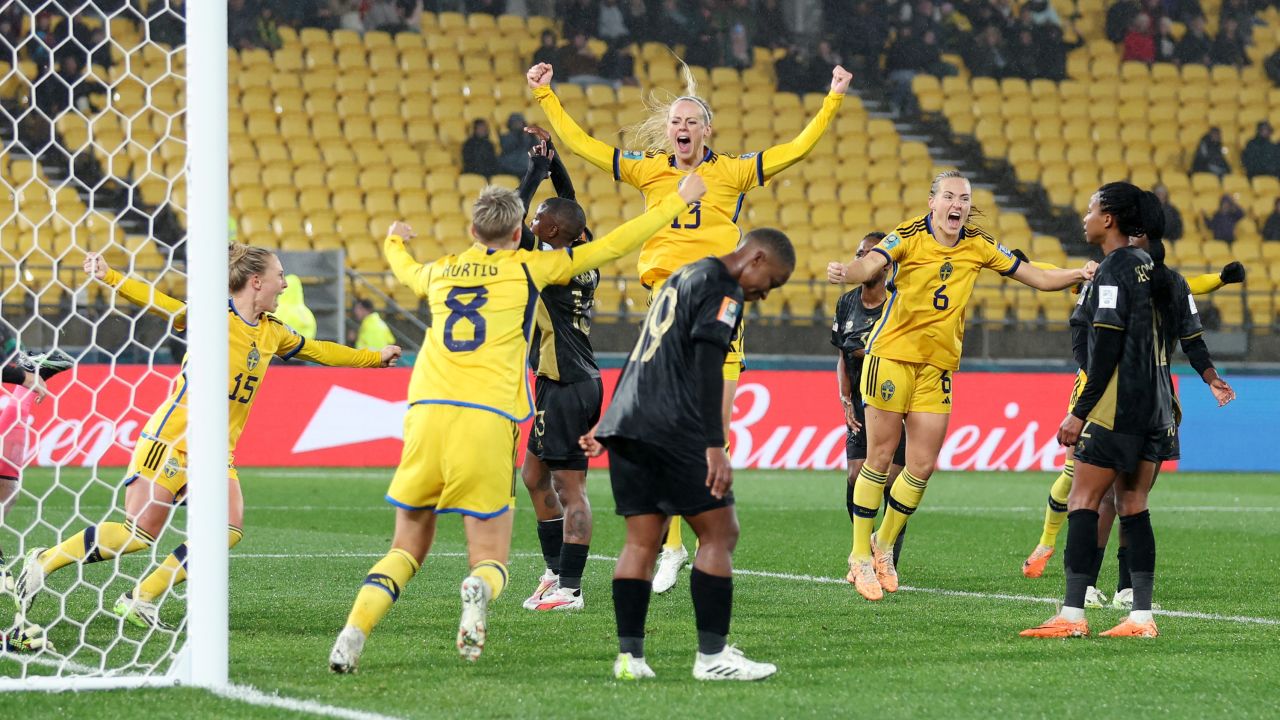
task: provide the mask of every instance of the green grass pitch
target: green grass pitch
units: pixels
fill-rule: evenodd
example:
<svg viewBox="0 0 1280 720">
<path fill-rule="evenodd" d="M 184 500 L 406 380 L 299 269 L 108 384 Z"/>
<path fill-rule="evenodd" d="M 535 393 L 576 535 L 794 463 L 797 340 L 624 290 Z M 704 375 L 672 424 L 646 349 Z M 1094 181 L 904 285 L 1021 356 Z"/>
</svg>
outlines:
<svg viewBox="0 0 1280 720">
<path fill-rule="evenodd" d="M 478 664 L 463 663 L 452 646 L 459 609 L 457 587 L 466 569 L 460 521 L 444 517 L 432 557 L 370 639 L 358 675 L 337 677 L 327 671 L 326 656 L 366 570 L 388 547 L 394 513 L 382 500 L 388 470 L 284 470 L 242 469 L 247 502 L 246 537 L 231 558 L 231 681 L 322 706 L 395 717 L 525 718 L 539 716 L 760 717 L 1042 717 L 1139 715 L 1273 717 L 1280 692 L 1280 476 L 1166 473 L 1152 497 L 1158 545 L 1156 601 L 1176 614 L 1156 617 L 1163 636 L 1153 641 L 1090 639 L 1042 642 L 1017 637 L 1017 632 L 1049 617 L 1062 590 L 1060 553 L 1041 580 L 1024 580 L 1018 568 L 1038 538 L 1050 474 L 939 473 L 909 529 L 900 570 L 905 589 L 877 604 L 865 602 L 842 580 L 850 537 L 841 472 L 737 472 L 735 488 L 741 524 L 732 641 L 754 658 L 775 662 L 781 672 L 763 683 L 696 683 L 690 675 L 695 639 L 686 572 L 673 592 L 652 600 L 646 653 L 659 678 L 634 687 L 611 680 L 611 664 L 616 650 L 609 582 L 613 562 L 592 558 L 584 581 L 586 612 L 561 615 L 535 614 L 520 608 L 542 568 L 527 497 L 520 497 L 508 592 L 491 608 L 489 644 Z M 214 697 L 186 689 L 25 695 L 4 700 L 27 717 L 236 718 L 308 716 Z M 614 515 L 605 472 L 590 474 L 596 519 L 593 555 L 613 557 L 620 548 L 622 521 Z M 94 644 L 107 644 L 118 628 L 110 616 L 92 616 L 98 595 L 86 588 L 69 595 L 68 612 Z M 71 494 L 58 490 L 44 500 L 44 518 L 63 523 Z M 106 484 L 88 491 L 81 501 L 99 519 L 112 498 Z M 55 644 L 72 646 L 81 629 L 66 621 L 49 628 Z M 1119 621 L 1120 611 L 1090 610 L 1094 633 Z M 13 509 L 8 527 L 29 526 L 35 512 L 28 502 Z M 32 620 L 51 624 L 57 605 L 45 595 Z M 118 647 L 145 660 L 159 653 L 153 642 Z M 1109 552 L 1099 585 L 1114 590 L 1114 554 Z M 50 475 L 33 471 L 26 486 L 43 495 Z M 74 566 L 52 577 L 52 587 L 66 588 L 76 575 Z M 107 565 L 83 568 L 86 579 L 102 582 L 110 572 Z M 142 573 L 146 561 L 129 557 L 120 564 L 125 573 Z M 120 580 L 101 592 L 109 605 L 128 585 Z M 0 659 L 0 676 L 19 671 L 13 659 Z M 181 602 L 163 609 L 170 621 L 182 615 Z M 31 540 L 47 544 L 54 531 L 41 528 Z M 63 482 L 75 485 L 86 473 L 68 472 Z M 169 532 L 157 544 L 166 549 L 178 541 Z"/>
</svg>

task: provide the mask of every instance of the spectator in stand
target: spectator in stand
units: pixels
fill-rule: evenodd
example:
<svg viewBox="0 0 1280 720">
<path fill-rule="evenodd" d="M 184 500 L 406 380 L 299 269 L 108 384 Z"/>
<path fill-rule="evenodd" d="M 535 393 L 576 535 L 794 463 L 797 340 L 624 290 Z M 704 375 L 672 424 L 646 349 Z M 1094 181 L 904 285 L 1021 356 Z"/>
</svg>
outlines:
<svg viewBox="0 0 1280 720">
<path fill-rule="evenodd" d="M 599 6 L 596 27 L 594 35 L 603 40 L 610 46 L 625 44 L 629 42 L 630 32 L 626 24 L 626 15 L 618 0 L 602 0 Z"/>
<path fill-rule="evenodd" d="M 1173 21 L 1166 17 L 1159 19 L 1157 34 L 1155 39 L 1156 45 L 1156 62 L 1175 62 L 1177 42 L 1173 35 Z"/>
<path fill-rule="evenodd" d="M 1175 241 L 1179 240 L 1183 237 L 1184 231 L 1183 221 L 1180 211 L 1170 202 L 1167 188 L 1163 185 L 1158 185 L 1152 190 L 1160 202 L 1165 220 L 1165 226 L 1164 239 Z"/>
<path fill-rule="evenodd" d="M 1249 0 L 1223 0 L 1220 10 L 1219 27 L 1225 27 L 1229 20 L 1234 21 L 1234 32 L 1242 47 L 1251 43 L 1254 20 L 1254 11 L 1250 4 Z M 1259 9 L 1264 6 L 1264 3 L 1258 3 Z"/>
<path fill-rule="evenodd" d="M 1273 207 L 1273 211 L 1267 218 L 1262 230 L 1262 236 L 1265 241 L 1280 241 L 1280 198 L 1277 198 Z"/>
<path fill-rule="evenodd" d="M 571 83 L 583 85 L 600 84 L 609 84 L 607 80 L 602 76 L 600 59 L 595 56 L 588 44 L 587 34 L 579 32 L 573 36 L 570 44 L 561 47 L 555 67 L 564 69 L 566 81 Z"/>
<path fill-rule="evenodd" d="M 1083 46 L 1084 42 L 1072 19 L 1071 28 L 1075 40 L 1071 42 L 1065 41 L 1063 29 L 1060 25 L 1043 25 L 1036 34 L 1038 49 L 1037 67 L 1040 77 L 1058 81 L 1066 79 L 1067 56 L 1070 51 Z"/>
<path fill-rule="evenodd" d="M 1204 17 L 1204 12 L 1201 4 L 1199 0 L 1170 0 L 1166 3 L 1167 15 L 1171 21 L 1189 24 L 1192 19 L 1198 17 Z"/>
<path fill-rule="evenodd" d="M 245 0 L 228 0 L 228 40 L 230 47 L 240 49 L 256 47 L 259 37 L 257 22 L 257 18 L 247 9 Z"/>
<path fill-rule="evenodd" d="M 1207 33 L 1205 18 L 1201 16 L 1197 16 L 1190 21 L 1183 36 L 1177 45 L 1175 56 L 1178 63 L 1183 64 L 1198 64 L 1209 65 L 1213 46 L 1213 42 Z"/>
<path fill-rule="evenodd" d="M 1238 24 L 1234 17 L 1224 16 L 1221 22 L 1219 33 L 1212 46 L 1210 57 L 1212 64 L 1217 65 L 1234 66 L 1238 68 L 1244 67 L 1248 62 L 1244 47 L 1244 42 L 1241 38 Z"/>
<path fill-rule="evenodd" d="M 164 3 L 152 3 L 151 9 L 152 13 L 147 23 L 151 40 L 171 46 L 185 45 L 185 0 L 169 0 L 167 12 Z"/>
<path fill-rule="evenodd" d="M 511 175 L 522 176 L 528 167 L 528 151 L 538 142 L 537 138 L 525 132 L 526 120 L 520 113 L 512 113 L 507 120 L 507 132 L 500 137 L 499 142 L 501 152 L 498 160 L 500 172 Z"/>
<path fill-rule="evenodd" d="M 723 44 L 722 34 L 715 23 L 717 5 L 716 0 L 700 0 L 694 11 L 685 60 L 690 65 L 712 67 L 721 65 Z"/>
<path fill-rule="evenodd" d="M 1243 209 L 1238 205 L 1230 194 L 1223 194 L 1218 210 L 1212 215 L 1204 215 L 1205 227 L 1211 232 L 1213 239 L 1233 242 L 1235 238 L 1235 229 L 1237 224 L 1245 215 Z"/>
<path fill-rule="evenodd" d="M 1277 50 L 1266 57 L 1263 62 L 1263 67 L 1267 76 L 1276 87 L 1280 87 L 1280 50 Z"/>
<path fill-rule="evenodd" d="M 884 14 L 874 7 L 871 0 L 857 0 L 851 13 L 834 9 L 824 12 L 824 24 L 841 42 L 841 51 L 850 61 L 849 69 L 858 77 L 858 69 L 878 76 L 880 72 L 880 58 L 885 50 L 885 38 L 889 36 L 889 24 Z"/>
<path fill-rule="evenodd" d="M 739 70 L 749 69 L 754 63 L 754 55 L 752 45 L 748 37 L 746 26 L 741 23 L 732 25 L 728 33 L 727 43 L 724 54 L 724 63 L 729 67 Z"/>
<path fill-rule="evenodd" d="M 1221 130 L 1217 127 L 1211 127 L 1201 139 L 1195 152 L 1191 172 L 1206 172 L 1214 174 L 1220 178 L 1231 172 L 1231 167 L 1227 161 L 1222 143 Z"/>
<path fill-rule="evenodd" d="M 497 155 L 491 140 L 488 123 L 483 119 L 475 119 L 473 123 L 471 135 L 464 143 L 462 149 L 462 169 L 464 173 L 471 173 L 481 175 L 487 178 L 498 173 L 500 169 Z"/>
<path fill-rule="evenodd" d="M 914 116 L 916 109 L 914 94 L 911 87 L 914 76 L 922 70 L 919 53 L 920 44 L 915 40 L 911 25 L 905 25 L 898 28 L 896 36 L 886 51 L 885 56 L 884 67 L 889 85 L 889 98 L 895 113 L 901 116 Z"/>
<path fill-rule="evenodd" d="M 933 31 L 936 37 L 938 25 L 936 8 L 931 0 L 916 0 L 914 7 L 904 2 L 904 7 L 910 10 L 910 23 L 914 37 L 923 38 L 926 31 Z"/>
<path fill-rule="evenodd" d="M 1152 31 L 1150 16 L 1144 13 L 1137 14 L 1124 38 L 1122 58 L 1122 62 L 1138 62 L 1146 64 L 1154 63 L 1156 52 L 1155 36 Z"/>
<path fill-rule="evenodd" d="M 1241 162 L 1247 175 L 1251 179 L 1256 176 L 1275 176 L 1280 177 L 1280 145 L 1272 141 L 1272 126 L 1265 120 L 1257 124 L 1255 136 L 1245 146 L 1241 155 Z"/>
<path fill-rule="evenodd" d="M 1039 66 L 1040 50 L 1033 34 L 1033 30 L 1027 27 L 1022 27 L 1018 32 L 1009 51 L 1009 64 L 1007 70 L 1007 74 L 1012 77 L 1018 77 L 1029 80 L 1041 76 Z"/>
<path fill-rule="evenodd" d="M 564 38 L 572 38 L 579 34 L 588 37 L 597 31 L 598 25 L 598 13 L 589 0 L 563 0 L 557 3 L 556 17 L 562 21 L 561 31 Z"/>
<path fill-rule="evenodd" d="M 395 339 L 391 330 L 377 312 L 372 302 L 366 299 L 359 299 L 353 304 L 352 315 L 360 325 L 354 339 L 353 347 L 360 349 L 371 349 L 380 350 L 384 347 L 395 344 Z"/>
<path fill-rule="evenodd" d="M 1030 20 L 1038 27 L 1042 27 L 1048 25 L 1054 25 L 1061 26 L 1061 21 L 1059 16 L 1052 4 L 1046 0 L 1029 0 L 1023 7 L 1029 10 L 1031 15 Z"/>
<path fill-rule="evenodd" d="M 533 64 L 545 63 L 554 64 L 559 61 L 559 51 L 557 47 L 557 38 L 554 30 L 548 29 L 544 29 L 540 36 L 540 45 L 534 53 L 532 60 Z"/>
<path fill-rule="evenodd" d="M 290 274 L 285 277 L 287 285 L 278 302 L 277 309 L 272 313 L 305 340 L 316 340 L 317 328 L 317 323 L 313 313 L 306 304 L 303 284 L 299 276 L 295 274 Z"/>
<path fill-rule="evenodd" d="M 371 0 L 362 16 L 363 27 L 367 30 L 374 30 L 395 33 L 404 31 L 408 29 L 407 20 L 404 10 L 396 0 Z"/>
<path fill-rule="evenodd" d="M 269 6 L 262 6 L 257 20 L 258 46 L 273 51 L 282 47 L 283 41 L 279 31 L 279 25 L 275 17 L 274 10 Z"/>
<path fill-rule="evenodd" d="M 1000 31 L 995 25 L 989 25 L 981 32 L 976 37 L 965 55 L 966 65 L 973 76 L 1003 77 L 1008 63 Z"/>
<path fill-rule="evenodd" d="M 502 14 L 505 9 L 505 4 L 495 0 L 468 0 L 466 4 L 468 14 L 469 13 L 487 14 L 495 17 Z"/>
<path fill-rule="evenodd" d="M 952 2 L 944 1 L 939 5 L 937 29 L 938 44 L 946 52 L 956 52 L 968 42 L 972 28 L 970 21 L 958 11 Z"/>
<path fill-rule="evenodd" d="M 1105 24 L 1105 35 L 1111 41 L 1118 44 L 1123 42 L 1126 34 L 1132 26 L 1134 17 L 1141 13 L 1142 9 L 1136 0 L 1119 0 L 1107 10 Z"/>
<path fill-rule="evenodd" d="M 820 88 L 815 81 L 817 65 L 810 57 L 806 45 L 794 44 L 788 48 L 785 55 L 775 63 L 774 68 L 777 79 L 777 88 L 779 92 L 787 92 L 801 95 L 811 92 L 819 92 Z"/>
<path fill-rule="evenodd" d="M 652 41 L 654 36 L 651 26 L 648 8 L 643 0 L 627 0 L 625 18 L 626 25 L 630 31 L 632 40 L 639 43 Z"/>
<path fill-rule="evenodd" d="M 656 26 L 663 28 L 663 33 L 670 45 L 682 44 L 687 46 L 691 37 L 692 16 L 685 11 L 677 0 L 663 0 L 659 11 Z"/>
<path fill-rule="evenodd" d="M 788 35 L 786 22 L 780 0 L 759 0 L 755 9 L 756 27 L 765 28 L 767 32 L 759 33 L 754 40 L 755 44 L 777 49 L 784 46 Z M 869 31 L 864 28 L 864 32 Z"/>
</svg>

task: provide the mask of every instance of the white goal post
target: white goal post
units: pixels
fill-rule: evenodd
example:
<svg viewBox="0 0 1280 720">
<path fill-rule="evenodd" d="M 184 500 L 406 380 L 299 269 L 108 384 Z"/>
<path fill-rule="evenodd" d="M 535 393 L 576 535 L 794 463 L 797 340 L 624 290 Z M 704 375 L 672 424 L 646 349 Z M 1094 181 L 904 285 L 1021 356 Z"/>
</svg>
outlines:
<svg viewBox="0 0 1280 720">
<path fill-rule="evenodd" d="M 140 43 L 123 47 L 113 35 L 132 3 L 110 3 L 115 9 L 90 26 L 104 30 L 106 45 L 98 45 L 124 57 L 106 78 L 85 64 L 83 80 L 101 83 L 106 92 L 79 106 L 75 100 L 57 118 L 36 101 L 38 79 L 20 47 L 0 66 L 6 99 L 12 89 L 25 115 L 42 116 L 51 128 L 67 115 L 89 130 L 67 151 L 73 161 L 80 151 L 111 163 L 130 143 L 150 144 L 127 176 L 105 172 L 131 183 L 125 207 L 98 213 L 92 189 L 84 200 L 88 212 L 76 219 L 61 210 L 58 201 L 71 182 L 39 169 L 43 160 L 31 149 L 29 167 L 35 171 L 9 172 L 16 161 L 5 147 L 4 181 L 14 195 L 14 213 L 5 222 L 0 271 L 6 271 L 6 300 L 14 292 L 39 296 L 23 279 L 49 277 L 71 300 L 70 316 L 82 311 L 91 293 L 102 291 L 93 278 L 75 274 L 85 251 L 115 252 L 113 267 L 129 275 L 136 259 L 155 252 L 155 237 L 131 226 L 128 238 L 119 224 L 127 212 L 142 209 L 154 229 L 160 206 L 186 212 L 188 498 L 185 536 L 190 546 L 185 618 L 168 608 L 166 618 L 178 626 L 169 636 L 149 647 L 157 633 L 119 624 L 120 631 L 104 635 L 121 582 L 154 568 L 182 539 L 181 515 L 171 515 L 171 526 L 149 551 L 137 552 L 126 569 L 113 559 L 84 566 L 78 579 L 74 564 L 55 575 L 72 577 L 54 589 L 62 598 L 48 598 L 26 619 L 43 627 L 49 624 L 53 648 L 21 653 L 0 647 L 0 690 L 63 690 L 192 685 L 212 688 L 228 685 L 228 376 L 227 302 L 228 188 L 227 4 L 218 0 L 186 2 L 185 78 L 182 77 L 180 34 L 167 46 L 151 41 L 151 23 L 142 20 Z M 0 548 L 15 573 L 25 554 L 88 525 L 123 518 L 122 467 L 87 470 L 55 465 L 49 490 L 42 476 L 19 491 L 9 523 L 0 514 Z M 15 3 L 27 14 L 22 24 L 26 39 L 34 39 L 38 13 L 64 12 L 68 26 L 78 13 L 99 13 L 91 0 L 79 3 Z M 50 197 L 51 213 L 22 226 L 27 197 Z M 143 114 L 166 116 L 167 125 L 144 141 L 135 130 Z M 132 59 L 148 57 L 171 69 L 165 78 L 144 72 L 134 77 Z M 170 97 L 185 90 L 185 105 L 171 105 L 161 112 L 151 105 L 163 82 Z M 116 372 L 119 352 L 91 346 L 70 353 L 84 360 L 91 355 L 110 359 L 110 374 Z M 9 631 L 14 616 L 12 598 L 0 592 L 0 631 Z M 111 427 L 117 442 L 133 442 L 142 427 L 136 423 Z M 159 206 L 141 185 L 159 174 L 163 179 Z M 96 124 L 103 115 L 123 129 L 123 144 Z M 185 166 L 171 145 L 161 159 L 161 142 L 185 141 Z M 148 14 L 167 12 L 168 0 L 140 3 Z M 103 319 L 82 315 L 96 344 Z M 117 422 L 126 411 L 96 405 L 94 410 Z M 87 589 L 113 583 L 111 591 L 97 590 L 97 599 L 85 610 Z M 95 49 L 69 33 L 62 42 L 78 44 L 91 59 Z M 161 273 L 179 272 L 170 253 Z M 136 100 L 127 108 L 122 100 L 128 83 Z M 15 328 L 20 341 L 36 320 Z M 138 405 L 127 409 L 146 415 L 157 409 Z M 57 346 L 62 325 L 45 342 Z M 86 388 L 78 376 L 84 365 L 66 374 Z M 132 205 L 137 198 L 148 198 L 143 208 Z M 71 244 L 61 245 L 64 229 Z"/>
</svg>

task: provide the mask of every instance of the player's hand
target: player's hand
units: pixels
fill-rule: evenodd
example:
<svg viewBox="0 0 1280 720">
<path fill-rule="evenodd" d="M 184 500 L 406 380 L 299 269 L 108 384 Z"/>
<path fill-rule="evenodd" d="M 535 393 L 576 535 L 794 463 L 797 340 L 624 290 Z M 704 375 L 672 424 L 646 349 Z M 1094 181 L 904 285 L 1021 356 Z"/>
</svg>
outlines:
<svg viewBox="0 0 1280 720">
<path fill-rule="evenodd" d="M 23 386 L 31 390 L 35 396 L 35 403 L 41 403 L 48 394 L 48 389 L 38 372 L 33 373 L 28 372 L 23 382 Z"/>
<path fill-rule="evenodd" d="M 1232 284 L 1241 283 L 1245 280 L 1246 272 L 1243 264 L 1238 261 L 1234 261 L 1224 266 L 1220 274 L 1220 278 L 1224 284 Z"/>
<path fill-rule="evenodd" d="M 848 266 L 843 263 L 833 261 L 828 264 L 827 273 L 828 281 L 832 284 L 842 284 L 846 282 Z"/>
<path fill-rule="evenodd" d="M 548 168 L 551 160 L 554 158 L 554 151 L 549 146 L 546 140 L 542 140 L 531 147 L 529 151 L 529 156 L 533 159 L 545 159 Z"/>
<path fill-rule="evenodd" d="M 1083 428 L 1084 422 L 1072 414 L 1068 414 L 1061 424 L 1057 434 L 1058 441 L 1062 446 L 1069 447 L 1074 446 L 1079 439 L 1081 432 Z"/>
<path fill-rule="evenodd" d="M 863 426 L 857 419 L 856 414 L 852 405 L 845 405 L 843 409 L 844 411 L 844 419 L 847 427 L 851 432 L 856 433 L 860 432 Z"/>
<path fill-rule="evenodd" d="M 1219 407 L 1224 406 L 1236 398 L 1236 393 L 1224 379 L 1218 377 L 1210 382 L 1209 387 L 1214 397 L 1217 401 Z"/>
<path fill-rule="evenodd" d="M 394 221 L 391 225 L 388 231 L 388 236 L 397 236 L 405 240 L 408 240 L 416 237 L 416 234 L 410 225 L 402 221 Z"/>
<path fill-rule="evenodd" d="M 837 94 L 845 94 L 852 79 L 852 74 L 841 65 L 837 65 L 833 70 L 830 92 Z"/>
<path fill-rule="evenodd" d="M 731 464 L 723 447 L 717 447 L 706 448 L 706 456 L 708 467 L 708 474 L 705 483 L 714 498 L 721 500 L 730 489 L 733 481 Z"/>
<path fill-rule="evenodd" d="M 579 445 L 585 451 L 588 456 L 593 458 L 598 457 L 604 452 L 604 446 L 595 438 L 596 427 L 594 427 L 587 433 L 579 438 Z"/>
<path fill-rule="evenodd" d="M 690 173 L 679 183 L 679 195 L 687 204 L 691 204 L 700 200 L 707 191 L 707 187 L 704 179 L 698 173 Z"/>
<path fill-rule="evenodd" d="M 545 143 L 551 139 L 551 134 L 548 130 L 536 125 L 531 125 L 524 127 L 523 131 L 538 138 L 541 142 Z"/>
<path fill-rule="evenodd" d="M 1081 271 L 1083 275 L 1083 280 L 1092 280 L 1096 272 L 1098 265 L 1096 261 L 1090 260 L 1086 262 Z"/>
<path fill-rule="evenodd" d="M 82 266 L 85 273 L 94 277 L 99 280 L 103 280 L 107 272 L 110 268 L 100 253 L 91 252 L 86 255 Z"/>
<path fill-rule="evenodd" d="M 380 351 L 381 357 L 381 367 L 394 367 L 400 359 L 402 354 L 402 348 L 393 344 L 385 347 Z"/>
<path fill-rule="evenodd" d="M 526 73 L 526 77 L 530 87 L 534 89 L 549 85 L 553 77 L 553 66 L 547 63 L 540 63 L 531 67 Z"/>
</svg>

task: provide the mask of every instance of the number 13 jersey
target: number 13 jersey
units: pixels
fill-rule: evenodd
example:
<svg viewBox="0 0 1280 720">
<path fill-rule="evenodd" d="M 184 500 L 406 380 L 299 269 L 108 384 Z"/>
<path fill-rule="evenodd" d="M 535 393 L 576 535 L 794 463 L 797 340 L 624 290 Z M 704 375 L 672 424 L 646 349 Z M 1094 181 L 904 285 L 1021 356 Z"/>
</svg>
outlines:
<svg viewBox="0 0 1280 720">
<path fill-rule="evenodd" d="M 867 354 L 902 362 L 923 363 L 945 370 L 958 370 L 962 346 L 965 312 L 980 270 L 986 267 L 1006 276 L 1013 275 L 1020 262 L 1009 250 L 976 226 L 963 225 L 956 246 L 947 247 L 934 238 L 929 215 L 901 224 L 872 250 L 889 260 L 888 299 L 881 319 L 873 328 L 867 343 Z"/>
</svg>

